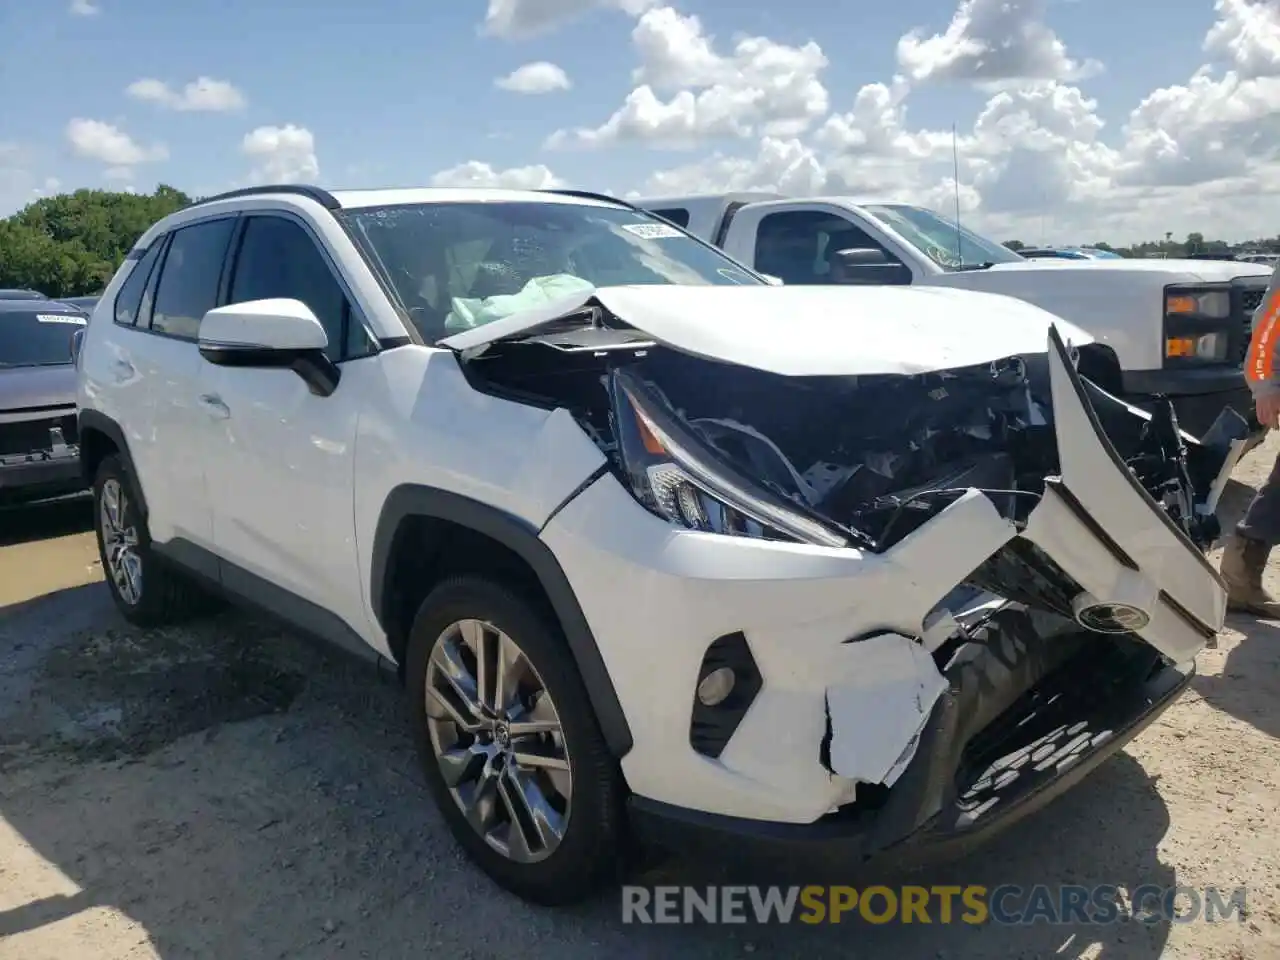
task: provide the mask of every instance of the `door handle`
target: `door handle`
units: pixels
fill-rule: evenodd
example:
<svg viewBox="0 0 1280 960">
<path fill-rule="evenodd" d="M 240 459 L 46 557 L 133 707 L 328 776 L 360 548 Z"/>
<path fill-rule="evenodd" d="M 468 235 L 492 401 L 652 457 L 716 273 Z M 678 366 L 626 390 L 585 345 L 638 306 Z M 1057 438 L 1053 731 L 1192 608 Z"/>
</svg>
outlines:
<svg viewBox="0 0 1280 960">
<path fill-rule="evenodd" d="M 230 409 L 222 400 L 219 396 L 212 394 L 202 394 L 199 398 L 199 404 L 209 415 L 216 419 L 226 419 L 230 417 Z"/>
<path fill-rule="evenodd" d="M 119 380 L 126 380 L 132 377 L 136 371 L 133 365 L 126 360 L 120 359 L 116 359 L 111 364 L 111 371 Z"/>
</svg>

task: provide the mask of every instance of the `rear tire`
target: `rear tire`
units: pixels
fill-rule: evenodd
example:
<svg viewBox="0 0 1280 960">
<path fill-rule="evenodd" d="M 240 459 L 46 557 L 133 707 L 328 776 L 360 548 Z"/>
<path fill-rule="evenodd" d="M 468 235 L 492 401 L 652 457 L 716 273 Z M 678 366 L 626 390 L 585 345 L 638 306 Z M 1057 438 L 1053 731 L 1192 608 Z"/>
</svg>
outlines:
<svg viewBox="0 0 1280 960">
<path fill-rule="evenodd" d="M 126 620 L 137 626 L 150 627 L 176 623 L 211 610 L 214 605 L 212 598 L 187 577 L 163 561 L 154 550 L 146 523 L 138 507 L 137 486 L 119 454 L 110 454 L 100 462 L 93 484 L 95 528 L 104 576 L 113 601 Z"/>
<path fill-rule="evenodd" d="M 436 587 L 423 602 L 414 621 L 407 648 L 405 677 L 412 726 L 427 784 L 455 839 L 474 862 L 500 886 L 530 902 L 548 906 L 574 903 L 598 896 L 618 880 L 622 867 L 624 786 L 621 773 L 603 738 L 584 685 L 558 628 L 533 605 L 502 585 L 480 578 L 451 579 Z"/>
</svg>

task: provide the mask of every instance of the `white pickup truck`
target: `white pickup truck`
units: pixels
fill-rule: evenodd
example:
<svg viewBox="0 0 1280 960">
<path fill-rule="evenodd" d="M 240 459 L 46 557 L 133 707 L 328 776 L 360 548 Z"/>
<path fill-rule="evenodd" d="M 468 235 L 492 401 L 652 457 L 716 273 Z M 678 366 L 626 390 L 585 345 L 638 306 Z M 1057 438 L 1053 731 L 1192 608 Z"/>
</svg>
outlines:
<svg viewBox="0 0 1280 960">
<path fill-rule="evenodd" d="M 1172 400 L 1182 428 L 1195 437 L 1204 436 L 1225 408 L 1232 407 L 1258 429 L 1241 369 L 1250 334 L 1253 314 L 1261 302 L 1272 271 L 1271 265 L 1227 261 L 1106 259 L 1088 260 L 1029 260 L 931 210 L 902 202 L 833 197 L 790 199 L 774 194 L 737 194 L 638 199 L 635 204 L 722 248 L 742 263 L 789 284 L 905 284 L 950 286 L 1003 294 L 1028 301 L 1082 327 L 1107 348 L 1080 362 L 1082 371 L 1106 390 L 1146 409 L 1156 395 Z"/>
</svg>

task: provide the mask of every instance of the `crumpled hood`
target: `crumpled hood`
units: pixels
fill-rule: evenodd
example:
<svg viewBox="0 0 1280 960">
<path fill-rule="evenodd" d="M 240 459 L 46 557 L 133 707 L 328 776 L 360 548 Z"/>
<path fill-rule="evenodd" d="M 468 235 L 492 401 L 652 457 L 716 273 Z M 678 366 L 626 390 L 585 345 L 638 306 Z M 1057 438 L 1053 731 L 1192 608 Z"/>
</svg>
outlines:
<svg viewBox="0 0 1280 960">
<path fill-rule="evenodd" d="M 635 285 L 597 288 L 442 339 L 438 345 L 472 355 L 495 341 L 524 337 L 594 302 L 648 337 L 689 354 L 790 376 L 826 376 L 924 373 L 979 364 L 1015 355 L 1044 354 L 1048 329 L 1056 325 L 1063 339 L 1076 347 L 1094 341 L 1087 332 L 1036 306 L 1003 295 L 934 287 L 728 286 Z"/>
</svg>

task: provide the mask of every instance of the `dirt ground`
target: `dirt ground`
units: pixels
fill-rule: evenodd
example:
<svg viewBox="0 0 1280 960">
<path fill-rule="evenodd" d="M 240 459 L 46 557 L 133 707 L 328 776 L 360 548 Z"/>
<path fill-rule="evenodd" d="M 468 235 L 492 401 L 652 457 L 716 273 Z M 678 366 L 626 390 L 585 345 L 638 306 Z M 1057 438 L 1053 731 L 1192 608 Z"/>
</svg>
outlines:
<svg viewBox="0 0 1280 960">
<path fill-rule="evenodd" d="M 511 958 L 711 958 L 744 956 L 827 958 L 1280 958 L 1280 624 L 1233 617 L 1217 648 L 1204 652 L 1193 688 L 1150 730 L 1067 795 L 972 856 L 911 882 L 1097 884 L 1248 888 L 1248 908 L 1242 921 L 1061 926 L 638 926 L 622 924 L 617 894 L 568 912 L 539 911 L 504 895 L 460 858 L 421 786 L 396 690 L 361 667 L 235 612 L 180 630 L 135 631 L 117 617 L 99 577 L 87 503 L 80 500 L 0 515 L 0 960 L 143 960 L 147 958 Z M 1224 519 L 1232 519 L 1280 449 L 1275 438 L 1242 463 Z M 652 870 L 641 882 L 706 883 L 718 865 L 676 862 Z"/>
</svg>

